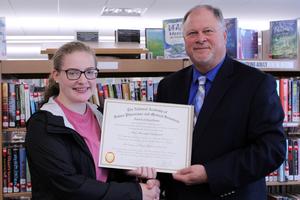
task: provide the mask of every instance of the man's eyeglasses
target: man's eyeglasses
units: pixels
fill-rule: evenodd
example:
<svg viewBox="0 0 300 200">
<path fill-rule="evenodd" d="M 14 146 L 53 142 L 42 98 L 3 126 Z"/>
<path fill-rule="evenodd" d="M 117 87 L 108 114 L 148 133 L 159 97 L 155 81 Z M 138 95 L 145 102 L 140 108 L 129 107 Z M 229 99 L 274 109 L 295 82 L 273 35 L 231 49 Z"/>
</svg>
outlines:
<svg viewBox="0 0 300 200">
<path fill-rule="evenodd" d="M 68 79 L 71 80 L 78 80 L 81 76 L 82 72 L 85 75 L 86 79 L 91 80 L 96 79 L 98 75 L 98 70 L 96 69 L 88 69 L 84 71 L 82 71 L 78 69 L 68 69 L 66 70 L 60 70 L 65 72 Z"/>
</svg>

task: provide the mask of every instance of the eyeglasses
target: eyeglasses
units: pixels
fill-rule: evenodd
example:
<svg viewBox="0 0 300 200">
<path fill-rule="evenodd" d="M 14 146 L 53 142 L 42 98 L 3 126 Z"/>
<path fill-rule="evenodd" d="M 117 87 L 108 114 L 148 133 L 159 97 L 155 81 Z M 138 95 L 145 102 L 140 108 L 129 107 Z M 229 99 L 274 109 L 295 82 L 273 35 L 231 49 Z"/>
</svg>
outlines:
<svg viewBox="0 0 300 200">
<path fill-rule="evenodd" d="M 98 70 L 96 69 L 88 69 L 84 71 L 82 71 L 78 69 L 68 69 L 66 70 L 60 70 L 65 72 L 68 79 L 71 80 L 78 80 L 81 76 L 82 72 L 85 75 L 86 79 L 91 80 L 96 79 L 98 75 Z"/>
</svg>

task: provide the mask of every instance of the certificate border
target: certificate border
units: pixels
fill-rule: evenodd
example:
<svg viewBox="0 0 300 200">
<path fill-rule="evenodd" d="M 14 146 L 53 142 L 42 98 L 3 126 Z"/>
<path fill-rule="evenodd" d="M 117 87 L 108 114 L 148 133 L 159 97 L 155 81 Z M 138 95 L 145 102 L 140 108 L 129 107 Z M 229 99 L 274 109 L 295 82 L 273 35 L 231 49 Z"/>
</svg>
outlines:
<svg viewBox="0 0 300 200">
<path fill-rule="evenodd" d="M 105 152 L 103 152 L 103 144 L 105 141 L 106 130 L 105 125 L 106 120 L 108 120 L 106 117 L 107 110 L 108 104 L 116 104 L 114 103 L 120 104 L 145 105 L 154 106 L 152 107 L 159 106 L 178 107 L 187 109 L 188 117 L 187 122 L 189 125 L 185 128 L 187 128 L 186 133 L 188 133 L 186 141 L 186 150 L 185 154 L 186 154 L 184 166 L 187 167 L 191 165 L 191 154 L 192 148 L 193 120 L 193 106 L 189 105 L 178 104 L 166 103 L 151 102 L 137 101 L 131 101 L 127 100 L 115 99 L 107 98 L 109 99 L 105 99 L 104 106 L 103 117 L 101 131 L 101 137 L 99 155 L 99 160 L 98 165 L 101 167 L 113 168 L 122 169 L 136 169 L 137 167 L 138 166 L 123 165 L 113 164 L 109 164 L 102 162 L 102 156 L 104 156 Z M 180 169 L 160 168 L 156 168 L 157 172 L 172 173 L 176 172 L 176 171 Z"/>
</svg>

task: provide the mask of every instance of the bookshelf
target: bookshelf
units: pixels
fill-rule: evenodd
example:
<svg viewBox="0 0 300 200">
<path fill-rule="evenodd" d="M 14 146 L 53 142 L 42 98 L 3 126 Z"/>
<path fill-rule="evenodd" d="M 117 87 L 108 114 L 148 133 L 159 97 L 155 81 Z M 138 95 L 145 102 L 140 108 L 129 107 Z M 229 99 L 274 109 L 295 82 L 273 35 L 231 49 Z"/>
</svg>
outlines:
<svg viewBox="0 0 300 200">
<path fill-rule="evenodd" d="M 132 58 L 141 58 L 141 56 L 145 56 L 144 54 L 148 53 L 148 49 L 144 48 L 141 44 L 137 43 L 126 42 L 112 43 L 106 43 L 101 42 L 97 43 L 86 43 L 94 49 L 95 53 L 97 56 L 106 57 L 112 57 L 127 58 L 125 59 Z M 57 46 L 59 46 L 59 44 L 52 44 L 52 47 L 49 47 L 49 45 L 46 46 L 48 47 L 41 50 L 41 54 L 47 54 L 49 59 L 52 58 L 53 55 L 57 49 Z"/>
<path fill-rule="evenodd" d="M 136 59 L 136 55 L 146 54 L 148 50 L 135 45 L 129 47 L 121 46 L 127 44 L 115 44 L 115 46 L 104 46 L 100 44 L 94 48 L 97 56 L 98 67 L 100 70 L 99 78 L 112 77 L 133 77 L 137 76 L 141 77 L 156 76 L 164 76 L 168 74 L 179 70 L 190 65 L 192 63 L 187 59 L 150 59 L 149 60 L 143 59 Z M 21 78 L 26 78 L 30 79 L 35 78 L 47 78 L 52 68 L 52 60 L 4 60 L 0 62 L 0 80 L 2 83 L 2 79 Z M 295 77 L 300 75 L 300 64 L 299 60 L 288 61 L 286 60 L 276 60 L 276 62 L 290 62 L 293 67 L 287 68 L 283 67 L 265 68 L 260 69 L 275 76 Z M 30 192 L 20 193 L 3 193 L 2 189 L 3 187 L 3 180 L 0 184 L 1 191 L 0 194 L 0 200 L 7 197 L 10 198 L 14 198 L 22 196 L 28 197 L 32 196 Z M 300 185 L 300 181 L 288 181 L 286 182 L 268 182 L 267 186 L 291 186 L 291 187 Z M 41 51 L 42 54 L 47 54 L 50 59 L 58 48 L 52 47 L 54 48 L 47 48 Z M 2 134 L 4 130 L 2 129 L 2 114 L 1 112 L 0 141 L 0 147 L 3 148 L 3 141 Z M 295 128 L 299 127 L 299 123 L 288 122 L 283 125 L 287 127 Z M 15 131 L 25 131 L 25 128 L 9 128 L 4 131 L 12 132 Z M 0 156 L 0 167 L 1 165 L 0 175 L 1 181 L 3 177 L 2 170 L 2 153 Z M 267 61 L 275 61 L 270 59 L 264 60 L 252 60 L 248 62 Z M 116 56 L 118 55 L 128 56 L 130 58 L 124 59 L 121 57 Z M 0 104 L 2 99 L 0 94 Z M 264 52 L 269 50 L 263 49 Z M 127 55 L 134 55 L 133 57 Z"/>
<path fill-rule="evenodd" d="M 182 69 L 184 66 L 184 60 L 176 59 L 147 60 L 141 59 L 125 59 L 105 58 L 99 57 L 101 58 L 97 58 L 98 64 L 100 66 L 100 70 L 99 77 L 120 77 L 127 76 L 125 77 L 141 76 L 145 77 L 149 76 L 163 76 L 172 72 Z M 0 80 L 2 83 L 2 79 L 16 79 L 47 78 L 52 68 L 52 60 L 4 60 L 0 62 Z M 0 200 L 7 198 L 15 198 L 23 196 L 26 197 L 31 197 L 31 193 L 29 192 L 7 193 L 3 193 L 3 189 L 2 158 L 2 152 L 0 158 L 0 164 L 1 168 L 0 173 L 0 180 L 1 178 L 0 186 L 1 190 L 0 195 Z M 0 142 L 0 146 L 2 150 L 3 144 L 3 140 L 2 136 L 3 131 L 9 132 L 18 131 L 26 131 L 25 127 L 17 128 L 8 128 L 2 129 L 2 113 L 1 111 Z M 1 92 L 0 94 L 0 102 L 2 106 L 2 101 Z M 110 68 L 112 64 L 114 67 Z"/>
</svg>

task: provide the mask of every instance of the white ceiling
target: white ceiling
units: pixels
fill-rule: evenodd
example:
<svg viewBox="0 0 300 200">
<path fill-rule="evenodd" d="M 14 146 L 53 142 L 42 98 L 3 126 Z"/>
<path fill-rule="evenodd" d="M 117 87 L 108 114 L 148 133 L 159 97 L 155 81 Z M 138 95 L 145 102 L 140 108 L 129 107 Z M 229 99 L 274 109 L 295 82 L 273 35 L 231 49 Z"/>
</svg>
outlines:
<svg viewBox="0 0 300 200">
<path fill-rule="evenodd" d="M 182 17 L 187 10 L 197 4 L 210 4 L 218 7 L 222 9 L 225 18 L 237 17 L 241 26 L 252 28 L 268 29 L 268 21 L 275 20 L 300 18 L 300 0 L 0 0 L 0 17 L 5 16 L 7 26 L 6 30 L 8 36 L 49 35 L 74 35 L 76 30 L 98 30 L 100 35 L 113 35 L 113 30 L 120 28 L 143 29 L 149 27 L 161 27 L 163 19 Z M 99 16 L 104 5 L 108 6 L 125 7 L 147 7 L 148 9 L 142 17 L 107 17 Z"/>
</svg>

